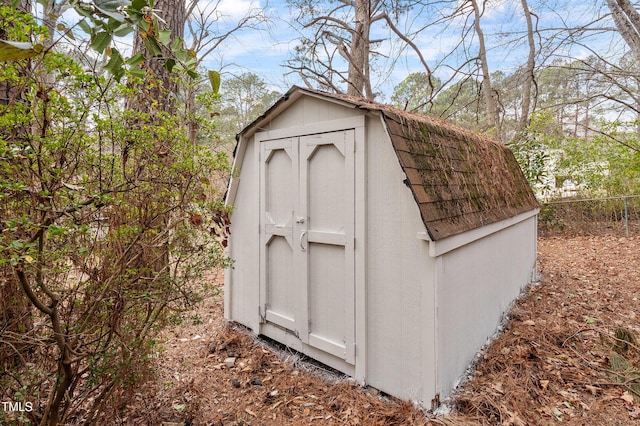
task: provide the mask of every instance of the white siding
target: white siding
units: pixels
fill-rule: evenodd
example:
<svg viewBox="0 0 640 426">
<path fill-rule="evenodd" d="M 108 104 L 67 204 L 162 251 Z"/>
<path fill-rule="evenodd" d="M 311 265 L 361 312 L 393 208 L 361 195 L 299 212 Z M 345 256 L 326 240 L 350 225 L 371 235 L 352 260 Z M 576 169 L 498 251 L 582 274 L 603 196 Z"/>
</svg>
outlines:
<svg viewBox="0 0 640 426">
<path fill-rule="evenodd" d="M 273 119 L 269 124 L 268 128 L 273 129 L 284 129 L 308 125 L 314 123 L 342 119 L 349 117 L 354 117 L 362 115 L 362 112 L 354 108 L 343 107 L 334 103 L 323 101 L 323 100 L 307 96 L 305 96 L 292 103 L 284 112 Z"/>
<path fill-rule="evenodd" d="M 531 218 L 443 255 L 439 258 L 436 274 L 437 278 L 438 390 L 443 396 L 448 394 L 455 382 L 464 372 L 478 350 L 496 330 L 502 314 L 519 294 L 524 286 L 530 282 L 536 259 L 536 217 Z"/>
<path fill-rule="evenodd" d="M 417 239 L 417 233 L 425 231 L 418 209 L 410 190 L 403 182 L 405 176 L 379 119 L 370 118 L 367 129 L 368 206 L 367 235 L 367 382 L 374 387 L 399 397 L 429 403 L 435 390 L 434 341 L 434 326 L 433 259 L 428 256 L 428 242 Z"/>
<path fill-rule="evenodd" d="M 233 204 L 233 211 L 231 217 L 231 229 L 229 249 L 229 255 L 234 261 L 232 269 L 227 269 L 225 275 L 225 318 L 241 323 L 252 328 L 253 331 L 258 332 L 259 322 L 259 236 L 258 232 L 259 214 L 259 166 L 252 137 L 244 141 L 246 149 L 242 164 L 236 165 L 240 173 L 237 183 L 237 191 Z"/>
</svg>

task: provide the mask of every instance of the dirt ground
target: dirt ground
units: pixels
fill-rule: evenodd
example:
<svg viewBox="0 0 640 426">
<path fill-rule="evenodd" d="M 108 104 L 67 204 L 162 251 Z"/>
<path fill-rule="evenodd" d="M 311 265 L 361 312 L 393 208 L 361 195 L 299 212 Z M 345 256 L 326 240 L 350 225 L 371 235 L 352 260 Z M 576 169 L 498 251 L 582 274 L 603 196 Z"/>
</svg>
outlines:
<svg viewBox="0 0 640 426">
<path fill-rule="evenodd" d="M 539 259 L 540 283 L 529 287 L 513 308 L 503 333 L 492 342 L 470 378 L 447 403 L 450 413 L 443 415 L 425 413 L 409 403 L 389 398 L 372 389 L 363 389 L 345 378 L 312 365 L 285 348 L 275 348 L 256 340 L 239 327 L 230 326 L 222 319 L 222 295 L 209 298 L 193 311 L 185 314 L 182 323 L 164 335 L 164 351 L 158 354 L 156 378 L 134 393 L 123 409 L 112 415 L 110 423 L 128 425 L 334 425 L 516 425 L 625 425 L 640 422 L 640 345 L 635 339 L 640 332 L 640 238 L 599 237 L 545 238 L 539 240 Z M 220 273 L 216 278 L 222 286 Z"/>
</svg>

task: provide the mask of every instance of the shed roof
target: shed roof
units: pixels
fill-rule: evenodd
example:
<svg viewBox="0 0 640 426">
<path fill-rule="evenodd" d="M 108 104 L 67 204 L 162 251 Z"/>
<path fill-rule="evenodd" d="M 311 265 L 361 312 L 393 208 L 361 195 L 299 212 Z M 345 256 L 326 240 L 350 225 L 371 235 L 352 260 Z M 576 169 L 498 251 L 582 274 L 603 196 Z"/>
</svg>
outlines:
<svg viewBox="0 0 640 426">
<path fill-rule="evenodd" d="M 262 116 L 246 127 L 239 135 L 247 135 L 257 130 L 263 123 L 286 108 L 287 101 L 308 95 L 379 114 L 382 119 L 400 164 L 407 178 L 405 182 L 411 190 L 430 238 L 435 241 L 512 217 L 538 208 L 539 204 L 534 195 L 512 152 L 505 146 L 473 132 L 432 117 L 410 113 L 385 105 L 345 95 L 327 93 L 294 86 Z"/>
</svg>

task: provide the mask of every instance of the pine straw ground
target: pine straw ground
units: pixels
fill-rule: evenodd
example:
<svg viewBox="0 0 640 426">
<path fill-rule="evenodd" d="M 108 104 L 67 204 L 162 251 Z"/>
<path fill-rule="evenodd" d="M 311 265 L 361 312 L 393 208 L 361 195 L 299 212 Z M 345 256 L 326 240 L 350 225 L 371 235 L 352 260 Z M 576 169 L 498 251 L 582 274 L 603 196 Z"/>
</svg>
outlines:
<svg viewBox="0 0 640 426">
<path fill-rule="evenodd" d="M 374 390 L 361 388 L 335 374 L 321 370 L 282 348 L 273 351 L 238 328 L 227 325 L 222 318 L 221 296 L 213 297 L 185 316 L 183 322 L 165 335 L 165 350 L 157 359 L 157 377 L 136 391 L 123 409 L 113 413 L 110 424 L 185 425 L 425 425 L 461 426 L 466 425 L 623 425 L 640 422 L 640 349 L 632 336 L 640 336 L 640 238 L 573 237 L 569 238 L 544 238 L 539 241 L 539 267 L 542 283 L 530 287 L 514 306 L 503 333 L 492 342 L 467 381 L 449 404 L 453 411 L 446 415 L 427 415 L 410 404 L 385 397 Z M 235 365 L 228 367 L 223 363 L 230 355 L 236 357 Z"/>
</svg>

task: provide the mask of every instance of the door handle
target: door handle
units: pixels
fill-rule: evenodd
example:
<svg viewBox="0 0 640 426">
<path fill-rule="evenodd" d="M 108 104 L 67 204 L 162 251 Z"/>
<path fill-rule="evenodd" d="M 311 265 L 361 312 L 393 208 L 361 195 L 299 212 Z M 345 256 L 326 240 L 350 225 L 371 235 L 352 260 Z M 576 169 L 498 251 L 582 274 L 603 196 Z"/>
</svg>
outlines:
<svg viewBox="0 0 640 426">
<path fill-rule="evenodd" d="M 306 235 L 307 231 L 305 230 L 301 232 L 299 242 L 301 249 L 304 252 L 306 252 L 306 248 L 304 244 L 303 245 L 304 238 Z"/>
</svg>

